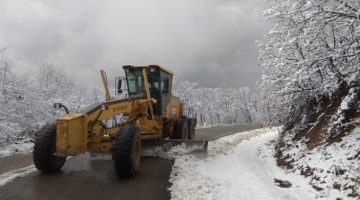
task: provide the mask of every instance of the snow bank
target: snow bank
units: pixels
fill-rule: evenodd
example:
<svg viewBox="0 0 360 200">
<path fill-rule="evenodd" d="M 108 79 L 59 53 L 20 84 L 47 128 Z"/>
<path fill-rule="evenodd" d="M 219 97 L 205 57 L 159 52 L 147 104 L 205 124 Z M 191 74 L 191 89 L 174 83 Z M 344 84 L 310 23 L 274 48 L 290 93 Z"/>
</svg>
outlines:
<svg viewBox="0 0 360 200">
<path fill-rule="evenodd" d="M 194 128 L 199 129 L 203 129 L 215 127 L 222 126 L 233 126 L 237 124 L 233 123 L 231 124 L 206 124 L 200 125 L 202 124 L 196 124 L 198 125 Z"/>
<path fill-rule="evenodd" d="M 150 148 L 143 147 L 142 152 L 142 156 L 151 157 L 158 157 L 168 159 L 175 159 L 179 157 L 180 156 L 187 155 L 194 151 L 194 150 L 201 149 L 204 147 L 202 146 L 197 146 L 191 145 L 189 146 L 184 143 L 182 143 L 182 144 L 170 147 L 169 148 L 163 147 Z"/>
<path fill-rule="evenodd" d="M 31 140 L 27 139 L 16 142 L 15 144 L 11 144 L 0 147 L 0 157 L 10 156 L 16 154 L 24 153 L 28 153 L 32 151 L 33 149 L 34 144 Z"/>
<path fill-rule="evenodd" d="M 173 200 L 182 199 L 244 199 L 248 200 L 255 199 L 315 199 L 316 195 L 316 191 L 308 184 L 308 180 L 301 176 L 291 172 L 287 172 L 277 166 L 274 157 L 275 153 L 274 149 L 275 141 L 278 135 L 278 130 L 272 129 L 259 129 L 240 133 L 234 135 L 225 137 L 209 143 L 209 156 L 203 160 L 198 159 L 190 155 L 179 156 L 175 161 L 172 171 L 170 181 L 173 185 L 169 188 Z M 276 185 L 274 179 L 288 181 L 293 185 L 289 188 L 282 188 Z"/>
<path fill-rule="evenodd" d="M 317 147 L 309 151 L 304 145 L 299 144 L 297 148 L 288 149 L 283 151 L 284 155 L 289 155 L 296 173 L 298 174 L 302 173 L 308 176 L 311 185 L 319 190 L 319 196 L 324 198 L 333 199 L 340 198 L 344 199 L 352 197 L 356 198 L 360 198 L 356 192 L 356 191 L 360 191 L 360 128 L 356 128 L 350 133 L 342 138 L 342 141 L 337 143 Z"/>
</svg>

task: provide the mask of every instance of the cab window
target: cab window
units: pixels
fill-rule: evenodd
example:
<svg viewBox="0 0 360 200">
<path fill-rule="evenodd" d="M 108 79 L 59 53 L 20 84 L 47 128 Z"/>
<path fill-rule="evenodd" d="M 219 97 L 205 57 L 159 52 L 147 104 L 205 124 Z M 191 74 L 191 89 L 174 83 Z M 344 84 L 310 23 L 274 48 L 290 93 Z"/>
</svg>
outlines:
<svg viewBox="0 0 360 200">
<path fill-rule="evenodd" d="M 146 94 L 145 93 L 145 89 L 143 76 L 142 71 L 141 69 L 127 69 L 126 73 L 129 96 L 132 97 L 142 95 Z"/>
</svg>

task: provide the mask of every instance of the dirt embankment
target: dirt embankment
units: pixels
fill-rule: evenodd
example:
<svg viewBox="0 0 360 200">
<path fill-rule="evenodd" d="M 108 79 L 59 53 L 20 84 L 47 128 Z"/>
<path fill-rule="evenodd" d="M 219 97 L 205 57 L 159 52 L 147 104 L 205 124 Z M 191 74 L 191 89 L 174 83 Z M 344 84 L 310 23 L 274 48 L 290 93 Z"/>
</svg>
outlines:
<svg viewBox="0 0 360 200">
<path fill-rule="evenodd" d="M 348 197 L 360 197 L 360 188 L 359 178 L 356 174 L 360 157 L 360 149 L 355 147 L 359 144 L 350 140 L 360 140 L 360 134 L 353 130 L 360 127 L 360 86 L 340 88 L 338 92 L 334 95 L 330 97 L 325 95 L 309 101 L 307 107 L 303 109 L 299 116 L 295 116 L 296 121 L 292 121 L 285 125 L 277 146 L 277 164 L 281 167 L 295 171 L 299 170 L 302 175 L 306 177 L 311 177 L 311 183 L 314 188 L 319 191 L 324 191 L 330 187 L 341 192 L 345 189 Z M 330 176 L 333 176 L 331 185 L 326 186 L 325 179 Z M 327 160 L 333 160 L 335 164 L 329 164 Z M 350 168 L 345 167 L 345 162 Z M 317 160 L 317 164 L 313 161 Z"/>
</svg>

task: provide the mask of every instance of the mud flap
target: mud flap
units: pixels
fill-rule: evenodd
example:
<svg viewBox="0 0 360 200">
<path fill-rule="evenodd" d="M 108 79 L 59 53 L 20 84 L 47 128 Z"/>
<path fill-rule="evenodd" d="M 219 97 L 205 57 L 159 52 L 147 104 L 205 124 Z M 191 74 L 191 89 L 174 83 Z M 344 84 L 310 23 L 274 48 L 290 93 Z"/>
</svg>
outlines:
<svg viewBox="0 0 360 200">
<path fill-rule="evenodd" d="M 176 139 L 167 139 L 163 140 L 142 140 L 142 155 L 149 157 L 158 157 L 173 158 L 177 155 L 191 154 L 198 158 L 206 158 L 208 150 L 208 140 L 196 140 Z"/>
</svg>

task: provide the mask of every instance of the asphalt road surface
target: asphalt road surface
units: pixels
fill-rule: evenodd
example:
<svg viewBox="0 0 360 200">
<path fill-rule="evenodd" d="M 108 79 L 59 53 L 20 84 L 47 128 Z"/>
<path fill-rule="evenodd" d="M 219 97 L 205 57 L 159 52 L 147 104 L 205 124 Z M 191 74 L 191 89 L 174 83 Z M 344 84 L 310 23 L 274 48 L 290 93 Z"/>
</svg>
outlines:
<svg viewBox="0 0 360 200">
<path fill-rule="evenodd" d="M 143 157 L 139 172 L 135 178 L 118 180 L 116 176 L 113 167 L 113 162 L 110 156 L 91 157 L 87 154 L 75 157 L 67 160 L 65 165 L 59 174 L 44 174 L 39 172 L 35 172 L 25 177 L 17 178 L 13 181 L 3 186 L 0 186 L 0 200 L 11 200 L 34 199 L 38 200 L 63 199 L 77 199 L 81 200 L 104 199 L 109 200 L 114 199 L 145 200 L 161 200 L 170 199 L 170 192 L 166 189 L 170 186 L 168 181 L 174 161 L 166 159 Z M 261 127 L 258 125 L 237 125 L 235 126 L 221 126 L 203 129 L 198 129 L 196 139 L 211 140 L 228 135 Z M 9 171 L 27 166 L 32 164 L 32 154 L 27 155 L 20 155 L 4 158 L 0 158 L 0 175 Z"/>
</svg>

